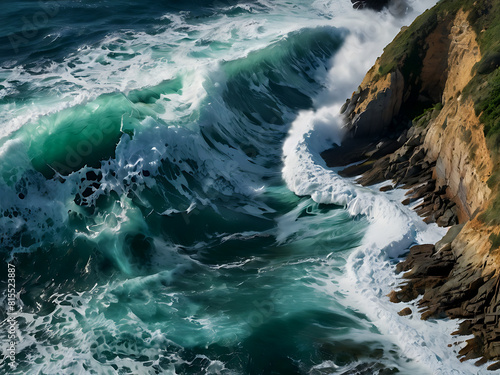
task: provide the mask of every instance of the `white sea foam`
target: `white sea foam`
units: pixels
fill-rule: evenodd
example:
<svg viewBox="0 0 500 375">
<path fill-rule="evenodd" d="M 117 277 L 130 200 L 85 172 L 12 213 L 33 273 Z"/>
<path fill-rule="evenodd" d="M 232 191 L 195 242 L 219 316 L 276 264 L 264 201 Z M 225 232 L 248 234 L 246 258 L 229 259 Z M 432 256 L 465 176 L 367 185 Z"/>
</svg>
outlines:
<svg viewBox="0 0 500 375">
<path fill-rule="evenodd" d="M 386 295 L 397 286 L 399 278 L 394 271 L 394 259 L 405 253 L 412 244 L 436 242 L 446 232 L 434 225 L 426 226 L 416 214 L 387 195 L 356 185 L 352 180 L 340 178 L 333 170 L 327 168 L 319 153 L 342 140 L 343 132 L 339 109 L 347 97 L 354 91 L 385 45 L 389 43 L 403 24 L 407 24 L 426 8 L 435 4 L 434 0 L 410 3 L 413 8 L 404 18 L 395 18 L 388 12 L 376 17 L 370 10 L 352 15 L 348 11 L 345 18 L 337 20 L 337 25 L 347 28 L 350 33 L 344 45 L 334 58 L 330 69 L 327 90 L 315 99 L 316 110 L 301 113 L 293 123 L 283 147 L 284 163 L 283 176 L 289 188 L 299 195 L 309 195 L 317 202 L 343 204 L 352 215 L 366 215 L 370 223 L 361 246 L 349 256 L 345 274 L 339 279 L 339 287 L 326 287 L 326 292 L 333 295 L 339 290 L 346 296 L 347 304 L 365 313 L 381 332 L 391 337 L 408 357 L 414 359 L 423 366 L 421 372 L 438 374 L 458 374 L 481 373 L 485 369 L 476 367 L 471 363 L 460 363 L 456 356 L 460 346 L 451 349 L 447 346 L 455 341 L 449 334 L 456 329 L 458 322 L 444 320 L 423 322 L 418 317 L 418 313 L 409 318 L 400 316 L 396 313 L 407 305 L 390 304 Z M 416 311 L 416 301 L 411 307 Z M 339 278 L 335 273 L 329 276 Z"/>
<path fill-rule="evenodd" d="M 6 137 L 26 124 L 62 110 L 86 103 L 105 93 L 129 91 L 155 85 L 178 76 L 185 77 L 194 74 L 198 74 L 192 81 L 193 85 L 201 84 L 206 77 L 200 77 L 199 73 L 215 67 L 222 61 L 240 59 L 252 51 L 258 50 L 296 30 L 328 24 L 328 19 L 316 19 L 306 4 L 302 4 L 303 13 L 294 14 L 298 8 L 292 4 L 280 5 L 264 2 L 258 7 L 270 12 L 251 13 L 240 17 L 225 16 L 208 18 L 205 23 L 186 22 L 184 14 L 166 14 L 159 18 L 158 26 L 166 29 L 154 35 L 143 32 L 130 31 L 113 33 L 94 45 L 85 45 L 59 62 L 54 62 L 43 68 L 27 68 L 20 66 L 0 70 L 0 78 L 4 87 L 0 92 L 0 99 L 15 94 L 16 90 L 10 83 L 31 88 L 24 95 L 36 94 L 20 107 L 8 101 L 0 106 L 0 139 Z M 289 22 L 293 17 L 301 19 L 299 23 Z M 221 47 L 213 49 L 210 43 L 219 43 Z M 172 24 L 162 26 L 162 19 Z"/>
</svg>

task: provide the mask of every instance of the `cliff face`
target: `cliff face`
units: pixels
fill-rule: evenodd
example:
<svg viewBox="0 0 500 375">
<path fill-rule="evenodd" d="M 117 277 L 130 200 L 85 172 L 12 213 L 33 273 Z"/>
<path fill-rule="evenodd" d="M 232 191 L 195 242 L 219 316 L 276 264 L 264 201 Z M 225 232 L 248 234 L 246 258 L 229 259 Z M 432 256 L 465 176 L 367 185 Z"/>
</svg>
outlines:
<svg viewBox="0 0 500 375">
<path fill-rule="evenodd" d="M 493 1 L 481 0 L 470 4 L 466 1 L 443 0 L 432 10 L 425 13 L 410 27 L 403 29 L 368 73 L 358 89 L 342 108 L 348 132 L 347 141 L 340 148 L 327 151 L 323 155 L 328 165 L 338 166 L 337 157 L 350 148 L 350 155 L 357 153 L 359 157 L 344 160 L 344 164 L 364 160 L 361 164 L 344 169 L 339 173 L 352 176 L 363 174 L 358 182 L 367 185 L 389 180 L 395 185 L 411 189 L 404 204 L 422 200 L 416 210 L 429 222 L 436 221 L 441 227 L 461 223 L 451 228 L 448 235 L 435 245 L 413 247 L 406 261 L 398 265 L 398 272 L 405 272 L 406 282 L 389 296 L 393 302 L 408 301 L 422 294 L 423 319 L 445 317 L 466 319 L 457 333 L 475 335 L 460 353 L 464 359 L 480 358 L 479 363 L 489 360 L 500 360 L 500 330 L 498 326 L 500 314 L 500 253 L 497 245 L 500 229 L 494 221 L 484 220 L 484 212 L 496 212 L 497 188 L 490 183 L 500 168 L 495 162 L 498 152 L 488 135 L 483 109 L 488 96 L 484 94 L 494 92 L 488 86 L 491 76 L 500 72 L 498 64 L 491 66 L 490 52 L 483 33 L 489 28 L 482 26 L 478 15 L 495 19 L 491 14 L 496 11 Z M 488 76 L 480 76 L 482 68 L 486 63 Z M 500 362 L 496 362 L 489 369 L 500 369 Z M 391 184 L 380 190 L 392 189 Z"/>
<path fill-rule="evenodd" d="M 415 155 L 425 155 L 424 161 L 435 166 L 432 171 L 437 187 L 444 187 L 447 198 L 457 205 L 456 213 L 459 222 L 464 222 L 475 216 L 487 202 L 491 192 L 486 182 L 491 175 L 493 166 L 481 123 L 474 109 L 474 104 L 470 98 L 464 98 L 462 92 L 472 79 L 474 66 L 481 60 L 481 55 L 474 31 L 467 20 L 468 16 L 462 9 L 452 19 L 443 19 L 423 40 L 420 54 L 422 62 L 419 76 L 405 78 L 399 68 L 380 78 L 380 59 L 368 73 L 352 98 L 347 100 L 342 110 L 345 117 L 349 138 L 368 138 L 389 132 L 396 131 L 403 121 L 402 116 L 411 104 L 417 102 L 417 106 L 435 102 L 434 109 L 417 121 L 413 121 L 412 133 L 420 135 L 418 140 L 412 139 L 409 144 L 419 144 L 409 151 L 407 146 L 396 152 L 394 158 L 405 158 L 409 160 Z M 413 162 L 408 167 L 415 166 Z"/>
<path fill-rule="evenodd" d="M 390 73 L 380 80 L 373 80 L 376 69 L 372 68 L 359 87 L 357 92 L 353 94 L 352 98 L 347 100 L 341 111 L 347 119 L 349 124 L 349 136 L 358 138 L 369 137 L 382 133 L 388 129 L 392 123 L 393 119 L 400 111 L 404 92 L 404 80 L 401 72 L 397 71 Z"/>
<path fill-rule="evenodd" d="M 436 53 L 431 46 L 427 52 L 424 62 L 424 68 L 427 62 L 442 67 L 442 61 L 446 61 L 446 68 L 440 71 L 448 73 L 441 76 L 447 76 L 441 98 L 443 107 L 438 116 L 430 122 L 423 146 L 427 151 L 427 157 L 432 160 L 436 160 L 435 177 L 438 186 L 447 185 L 447 193 L 459 207 L 459 220 L 464 221 L 471 218 L 484 206 L 490 195 L 490 190 L 486 183 L 491 174 L 493 166 L 481 123 L 475 113 L 472 100 L 463 98 L 462 92 L 473 77 L 472 72 L 474 65 L 481 60 L 479 49 L 475 33 L 467 20 L 467 15 L 461 9 L 455 18 L 448 35 L 444 34 L 437 37 L 433 34 L 429 39 L 436 47 Z M 422 80 L 428 86 L 437 80 L 441 84 L 441 77 L 426 73 L 427 69 L 422 69 Z M 435 57 L 443 44 L 448 44 L 449 47 L 440 59 Z M 449 43 L 445 43 L 438 39 L 448 38 Z M 433 60 L 438 60 L 435 64 Z"/>
</svg>

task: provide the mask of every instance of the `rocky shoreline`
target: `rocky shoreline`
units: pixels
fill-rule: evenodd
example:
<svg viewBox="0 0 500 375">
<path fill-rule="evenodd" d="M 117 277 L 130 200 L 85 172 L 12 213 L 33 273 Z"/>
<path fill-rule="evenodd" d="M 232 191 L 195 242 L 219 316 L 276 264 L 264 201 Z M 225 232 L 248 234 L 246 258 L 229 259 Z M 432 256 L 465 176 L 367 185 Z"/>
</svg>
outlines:
<svg viewBox="0 0 500 375">
<path fill-rule="evenodd" d="M 400 134 L 396 133 L 380 139 L 375 138 L 370 141 L 364 139 L 360 141 L 352 140 L 345 142 L 341 146 L 325 151 L 321 155 L 329 167 L 340 167 L 349 165 L 339 171 L 339 175 L 346 177 L 354 177 L 359 176 L 356 181 L 363 186 L 369 186 L 388 181 L 393 181 L 379 189 L 383 192 L 399 187 L 410 190 L 406 193 L 407 198 L 401 203 L 408 205 L 418 201 L 422 201 L 416 208 L 417 213 L 424 218 L 425 223 L 436 223 L 442 227 L 459 224 L 457 204 L 447 196 L 447 185 L 438 186 L 432 177 L 437 161 L 426 159 L 427 153 L 422 145 L 426 128 L 411 127 Z"/>
<path fill-rule="evenodd" d="M 423 295 L 418 305 L 423 320 L 449 317 L 466 320 L 461 324 L 459 330 L 450 334 L 475 335 L 474 339 L 468 340 L 467 345 L 459 354 L 463 360 L 480 358 L 478 365 L 500 358 L 500 329 L 498 325 L 500 313 L 495 310 L 500 304 L 499 292 L 500 280 L 493 269 L 484 275 L 484 269 L 469 263 L 465 266 L 458 247 L 452 248 L 452 244 L 461 232 L 469 218 L 465 221 L 459 219 L 457 204 L 447 195 L 448 185 L 439 186 L 433 176 L 437 160 L 429 160 L 423 145 L 424 134 L 427 129 L 411 127 L 402 133 L 370 141 L 364 139 L 360 141 L 349 140 L 341 146 L 326 151 L 321 155 L 330 167 L 348 166 L 338 172 L 345 177 L 358 177 L 356 181 L 364 186 L 376 185 L 387 180 L 388 184 L 379 188 L 383 192 L 398 188 L 408 189 L 405 200 L 401 202 L 406 205 L 419 202 L 414 209 L 426 223 L 435 223 L 442 227 L 450 227 L 446 236 L 436 244 L 417 245 L 411 248 L 405 260 L 396 266 L 396 273 L 403 273 L 404 282 L 400 285 L 400 289 L 391 292 L 388 297 L 392 303 L 409 302 Z M 488 367 L 489 370 L 500 369 L 500 360 Z M 408 308 L 401 310 L 400 315 L 409 315 L 413 312 Z"/>
<path fill-rule="evenodd" d="M 432 10 L 425 13 L 409 28 L 403 29 L 368 73 L 356 92 L 346 102 L 340 111 L 344 117 L 347 135 L 342 145 L 323 152 L 322 156 L 328 166 L 340 169 L 339 174 L 348 177 L 356 177 L 359 184 L 366 186 L 388 182 L 379 190 L 386 191 L 401 187 L 408 190 L 403 204 L 412 206 L 425 222 L 449 228 L 447 235 L 437 243 L 411 247 L 405 260 L 396 266 L 396 272 L 403 273 L 403 283 L 387 297 L 394 303 L 408 302 L 422 296 L 418 303 L 419 312 L 424 320 L 441 318 L 464 319 L 457 331 L 449 334 L 473 335 L 459 353 L 461 360 L 476 359 L 478 366 L 490 361 L 489 370 L 500 370 L 500 274 L 500 251 L 492 239 L 499 237 L 500 227 L 483 221 L 482 214 L 492 206 L 494 198 L 490 183 L 496 167 L 474 99 L 463 95 L 470 87 L 484 59 L 478 41 L 477 26 L 470 22 L 478 19 L 466 5 L 456 7 L 457 3 L 443 0 Z M 414 314 L 409 307 L 400 311 L 401 316 Z M 483 5 L 492 11 L 493 2 L 485 0 Z"/>
</svg>

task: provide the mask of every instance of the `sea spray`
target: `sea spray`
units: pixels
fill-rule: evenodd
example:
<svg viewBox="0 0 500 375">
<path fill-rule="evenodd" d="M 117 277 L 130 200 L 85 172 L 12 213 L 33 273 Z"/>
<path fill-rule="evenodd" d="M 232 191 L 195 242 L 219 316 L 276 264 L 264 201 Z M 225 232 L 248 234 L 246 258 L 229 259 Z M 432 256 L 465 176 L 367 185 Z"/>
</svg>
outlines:
<svg viewBox="0 0 500 375">
<path fill-rule="evenodd" d="M 456 328 L 456 322 L 439 322 L 440 338 L 431 337 L 425 324 L 415 324 L 396 314 L 402 306 L 388 306 L 387 294 L 397 285 L 398 278 L 394 273 L 394 260 L 403 255 L 412 244 L 435 242 L 446 232 L 433 225 L 427 227 L 418 216 L 396 201 L 392 201 L 377 191 L 362 187 L 349 180 L 340 177 L 332 170 L 327 169 L 319 153 L 335 144 L 340 144 L 344 136 L 343 119 L 339 112 L 345 100 L 362 80 L 363 76 L 374 63 L 374 58 L 380 55 L 383 47 L 391 41 L 401 24 L 408 23 L 434 2 L 411 4 L 416 7 L 400 18 L 395 18 L 387 12 L 374 20 L 370 11 L 352 18 L 345 17 L 346 27 L 350 32 L 344 45 L 332 60 L 332 67 L 329 71 L 327 89 L 315 98 L 315 110 L 301 112 L 293 123 L 283 147 L 284 159 L 283 176 L 289 188 L 297 194 L 310 196 L 316 202 L 344 205 L 352 216 L 362 215 L 367 216 L 370 223 L 361 246 L 349 256 L 346 267 L 346 273 L 339 278 L 340 291 L 346 295 L 349 305 L 366 313 L 379 329 L 395 337 L 396 341 L 410 358 L 415 358 L 426 367 L 426 371 L 450 374 L 472 371 L 471 367 L 463 366 L 460 371 L 451 369 L 457 362 L 454 353 L 445 349 L 453 340 L 445 335 Z M 339 291 L 335 288 L 330 288 L 332 296 Z M 332 273 L 330 277 L 338 277 Z"/>
</svg>

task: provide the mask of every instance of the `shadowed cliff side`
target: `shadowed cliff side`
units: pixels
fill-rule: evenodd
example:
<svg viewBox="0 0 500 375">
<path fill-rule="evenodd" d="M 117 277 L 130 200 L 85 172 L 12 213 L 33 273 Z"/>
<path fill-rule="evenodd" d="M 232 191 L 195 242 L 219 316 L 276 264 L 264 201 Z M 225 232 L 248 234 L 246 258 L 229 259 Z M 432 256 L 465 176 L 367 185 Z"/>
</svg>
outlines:
<svg viewBox="0 0 500 375">
<path fill-rule="evenodd" d="M 341 109 L 346 125 L 347 137 L 341 146 L 325 151 L 322 156 L 330 167 L 356 163 L 339 172 L 345 176 L 358 176 L 358 182 L 367 185 L 388 181 L 381 191 L 402 187 L 409 189 L 403 204 L 412 204 L 425 221 L 451 228 L 447 236 L 435 245 L 413 246 L 406 260 L 398 265 L 397 272 L 405 272 L 401 290 L 392 292 L 390 298 L 392 302 L 409 301 L 421 295 L 422 319 L 449 317 L 465 319 L 457 333 L 475 336 L 460 353 L 463 359 L 481 358 L 477 364 L 500 359 L 500 330 L 498 326 L 500 311 L 499 247 L 500 243 L 500 200 L 498 192 L 499 170 L 498 162 L 500 131 L 500 77 L 500 5 L 490 0 L 470 1 L 442 0 L 436 7 L 420 16 L 411 26 L 402 30 L 369 72 L 357 90 Z M 500 361 L 488 366 L 492 370 L 500 368 Z"/>
</svg>

